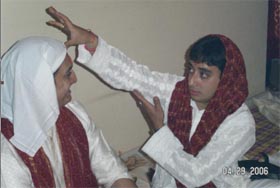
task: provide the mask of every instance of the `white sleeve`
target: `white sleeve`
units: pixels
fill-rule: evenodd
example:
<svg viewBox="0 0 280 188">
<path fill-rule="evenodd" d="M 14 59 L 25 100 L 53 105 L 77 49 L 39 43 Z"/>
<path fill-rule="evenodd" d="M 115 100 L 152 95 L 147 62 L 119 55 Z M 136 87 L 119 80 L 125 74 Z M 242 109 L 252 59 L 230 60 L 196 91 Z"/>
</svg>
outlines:
<svg viewBox="0 0 280 188">
<path fill-rule="evenodd" d="M 213 136 L 209 143 L 202 149 L 196 157 L 185 152 L 182 145 L 167 126 L 162 128 L 152 136 L 148 142 L 143 146 L 142 150 L 152 158 L 175 178 L 188 187 L 198 187 L 207 183 L 222 174 L 222 169 L 226 167 L 230 166 L 246 153 L 246 151 L 255 143 L 255 124 L 252 116 L 247 110 L 242 112 L 237 112 L 233 115 L 229 116 L 221 125 Z"/>
<path fill-rule="evenodd" d="M 96 127 L 91 119 L 83 108 L 79 103 L 73 101 L 67 104 L 67 106 L 79 119 L 82 123 L 86 132 L 88 140 L 90 157 L 91 167 L 97 179 L 99 184 L 103 185 L 106 187 L 110 187 L 117 180 L 123 178 L 127 178 L 132 179 L 128 172 L 126 167 L 124 164 L 109 145 L 105 139 L 103 135 L 101 130 Z"/>
<path fill-rule="evenodd" d="M 84 45 L 80 45 L 78 48 L 79 55 L 77 60 L 99 75 L 98 76 L 114 88 L 129 91 L 136 89 L 140 91 L 145 97 L 148 101 L 152 102 L 152 98 L 155 96 L 159 97 L 164 109 L 165 108 L 166 100 L 169 100 L 170 95 L 173 90 L 176 83 L 180 80 L 184 79 L 184 77 L 168 74 L 170 73 L 161 73 L 152 71 L 146 66 L 139 64 L 132 60 L 128 57 L 122 52 L 116 48 L 107 44 L 100 36 L 98 39 L 98 45 L 96 51 L 92 57 L 86 49 L 85 51 Z"/>
<path fill-rule="evenodd" d="M 22 160 L 17 154 L 14 148 L 13 147 L 5 137 L 1 134 L 1 188 L 13 188 L 17 187 L 26 188 L 34 187 L 31 177 L 30 171 L 29 170 Z"/>
</svg>

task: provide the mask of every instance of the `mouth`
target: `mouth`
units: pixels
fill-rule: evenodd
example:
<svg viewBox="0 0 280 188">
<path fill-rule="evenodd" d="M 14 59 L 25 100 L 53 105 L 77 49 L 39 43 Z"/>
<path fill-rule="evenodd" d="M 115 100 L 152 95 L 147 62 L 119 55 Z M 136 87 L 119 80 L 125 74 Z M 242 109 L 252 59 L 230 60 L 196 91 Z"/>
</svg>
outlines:
<svg viewBox="0 0 280 188">
<path fill-rule="evenodd" d="M 196 96 L 200 95 L 200 92 L 195 90 L 192 90 L 191 88 L 190 93 L 191 96 Z"/>
<path fill-rule="evenodd" d="M 71 101 L 72 97 L 70 89 L 67 95 L 67 99 L 68 97 Z"/>
<path fill-rule="evenodd" d="M 71 90 L 69 90 L 66 95 L 71 97 Z"/>
</svg>

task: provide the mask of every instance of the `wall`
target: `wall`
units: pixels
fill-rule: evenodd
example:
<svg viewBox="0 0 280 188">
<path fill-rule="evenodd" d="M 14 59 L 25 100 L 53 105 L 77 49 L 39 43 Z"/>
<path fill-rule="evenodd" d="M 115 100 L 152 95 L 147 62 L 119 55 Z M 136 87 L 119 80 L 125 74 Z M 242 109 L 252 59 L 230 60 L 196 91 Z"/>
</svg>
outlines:
<svg viewBox="0 0 280 188">
<path fill-rule="evenodd" d="M 52 5 L 70 17 L 73 22 L 90 29 L 105 39 L 111 44 L 119 48 L 133 59 L 147 65 L 154 70 L 182 75 L 183 71 L 184 55 L 185 50 L 197 39 L 209 33 L 219 33 L 230 37 L 239 47 L 245 59 L 249 84 L 250 96 L 265 90 L 265 63 L 267 20 L 267 1 L 255 0 L 250 1 L 232 0 L 208 0 L 168 0 L 84 0 L 80 1 L 68 0 L 1 0 L 1 55 L 18 39 L 32 35 L 47 35 L 65 41 L 65 36 L 60 32 L 44 24 L 51 18 L 45 12 L 46 8 Z M 77 65 L 75 68 L 79 81 L 73 88 L 74 97 L 79 99 L 84 105 L 96 123 L 103 131 L 106 138 L 116 150 L 126 150 L 143 144 L 150 134 L 147 126 L 136 106 L 134 101 L 128 93 L 113 90 L 103 84 L 90 73 Z M 71 53 L 74 58 L 73 48 Z"/>
</svg>

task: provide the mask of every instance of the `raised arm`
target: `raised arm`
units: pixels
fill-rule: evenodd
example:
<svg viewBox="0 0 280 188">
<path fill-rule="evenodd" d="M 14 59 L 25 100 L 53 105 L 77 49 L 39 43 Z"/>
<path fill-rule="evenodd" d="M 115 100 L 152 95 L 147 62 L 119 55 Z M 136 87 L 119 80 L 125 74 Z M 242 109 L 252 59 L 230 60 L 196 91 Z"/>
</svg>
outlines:
<svg viewBox="0 0 280 188">
<path fill-rule="evenodd" d="M 68 17 L 57 11 L 53 7 L 47 8 L 47 13 L 56 20 L 46 22 L 50 25 L 59 29 L 66 34 L 68 38 L 65 43 L 68 47 L 79 45 L 79 52 L 78 61 L 85 64 L 89 68 L 99 75 L 98 76 L 114 88 L 129 91 L 137 90 L 142 93 L 145 98 L 150 102 L 153 103 L 153 97 L 157 95 L 165 112 L 168 106 L 169 101 L 168 101 L 174 88 L 176 82 L 183 79 L 184 77 L 173 75 L 166 73 L 161 73 L 152 71 L 146 66 L 137 63 L 131 59 L 118 49 L 108 44 L 101 38 L 91 32 L 72 23 Z"/>
<path fill-rule="evenodd" d="M 82 46 L 79 46 L 79 56 L 77 60 L 95 72 L 100 77 L 106 82 L 114 88 L 129 91 L 137 90 L 143 94 L 143 95 L 148 101 L 153 102 L 153 97 L 156 96 L 160 99 L 162 105 L 167 98 L 168 100 L 174 88 L 176 81 L 184 79 L 181 77 L 167 73 L 161 73 L 150 70 L 147 66 L 139 64 L 135 61 L 131 59 L 118 49 L 106 43 L 100 36 L 97 48 L 93 56 L 90 56 L 88 51 Z"/>
</svg>

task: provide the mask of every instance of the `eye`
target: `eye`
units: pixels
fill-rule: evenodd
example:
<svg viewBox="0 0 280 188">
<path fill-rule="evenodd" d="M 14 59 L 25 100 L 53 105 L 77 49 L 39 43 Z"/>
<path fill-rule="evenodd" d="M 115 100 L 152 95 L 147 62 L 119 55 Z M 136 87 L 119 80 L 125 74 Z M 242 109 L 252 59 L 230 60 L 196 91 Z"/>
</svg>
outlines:
<svg viewBox="0 0 280 188">
<path fill-rule="evenodd" d="M 186 71 L 189 73 L 193 73 L 194 71 L 193 67 L 191 66 L 193 65 L 188 64 L 186 67 Z"/>
<path fill-rule="evenodd" d="M 71 70 L 66 73 L 66 77 L 68 77 L 68 79 L 71 75 L 73 71 L 74 70 Z"/>
<path fill-rule="evenodd" d="M 189 69 L 189 73 L 193 73 L 194 71 L 194 70 L 191 66 Z"/>
<path fill-rule="evenodd" d="M 210 75 L 207 73 L 203 71 L 199 73 L 201 74 L 200 75 L 201 79 L 208 79 Z"/>
</svg>

